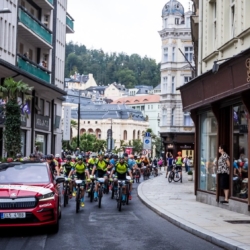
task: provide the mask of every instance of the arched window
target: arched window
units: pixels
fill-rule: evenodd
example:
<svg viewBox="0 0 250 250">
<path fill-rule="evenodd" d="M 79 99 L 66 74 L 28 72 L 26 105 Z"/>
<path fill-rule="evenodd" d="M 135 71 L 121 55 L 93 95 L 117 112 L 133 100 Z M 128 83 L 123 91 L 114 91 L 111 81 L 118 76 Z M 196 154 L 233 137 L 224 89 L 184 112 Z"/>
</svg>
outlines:
<svg viewBox="0 0 250 250">
<path fill-rule="evenodd" d="M 127 140 L 127 132 L 128 131 L 124 130 L 123 135 L 123 140 Z"/>
<path fill-rule="evenodd" d="M 133 140 L 137 139 L 136 138 L 136 130 L 133 130 Z"/>
<path fill-rule="evenodd" d="M 83 127 L 80 131 L 80 135 L 84 135 L 82 134 L 86 133 L 86 131 Z"/>
<path fill-rule="evenodd" d="M 95 134 L 97 139 L 101 139 L 101 130 L 99 128 L 95 130 Z"/>
<path fill-rule="evenodd" d="M 138 130 L 137 135 L 137 139 L 140 139 L 140 130 Z"/>
<path fill-rule="evenodd" d="M 91 129 L 88 129 L 88 133 L 91 134 L 95 133 L 94 132 L 93 129 L 89 128 Z"/>
</svg>

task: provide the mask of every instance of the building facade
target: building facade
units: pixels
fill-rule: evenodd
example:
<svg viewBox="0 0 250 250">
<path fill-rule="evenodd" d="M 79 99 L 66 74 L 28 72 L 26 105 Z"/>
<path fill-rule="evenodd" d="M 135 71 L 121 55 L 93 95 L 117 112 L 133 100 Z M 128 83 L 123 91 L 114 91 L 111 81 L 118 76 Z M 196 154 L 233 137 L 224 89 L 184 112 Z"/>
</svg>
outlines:
<svg viewBox="0 0 250 250">
<path fill-rule="evenodd" d="M 160 102 L 161 106 L 160 117 L 160 132 L 163 144 L 164 144 L 165 155 L 169 152 L 173 153 L 175 157 L 177 153 L 180 150 L 185 157 L 187 155 L 193 157 L 194 143 L 194 127 L 193 122 L 188 112 L 183 112 L 183 110 L 180 93 L 177 88 L 187 83 L 192 77 L 193 63 L 193 46 L 191 37 L 190 18 L 192 12 L 190 11 L 185 12 L 183 6 L 177 0 L 171 0 L 164 5 L 162 12 L 162 30 L 159 32 L 162 42 L 161 81 L 161 98 Z"/>
<path fill-rule="evenodd" d="M 114 100 L 119 98 L 125 95 L 127 95 L 128 91 L 125 86 L 126 85 L 123 85 L 119 83 L 113 83 L 109 84 L 107 88 L 105 90 L 104 95 L 107 99 L 111 99 Z"/>
<path fill-rule="evenodd" d="M 140 110 L 145 118 L 147 119 L 149 124 L 149 128 L 151 128 L 155 135 L 159 136 L 160 109 L 160 96 L 158 95 L 140 95 L 138 96 L 133 96 L 123 97 L 118 99 L 113 102 L 115 104 L 124 104 L 131 108 L 135 109 L 136 110 Z"/>
<path fill-rule="evenodd" d="M 63 0 L 2 0 L 0 3 L 0 10 L 5 8 L 9 9 L 11 13 L 5 14 L 0 14 L 0 28 L 1 32 L 0 41 L 0 77 L 2 85 L 6 78 L 12 77 L 16 81 L 22 81 L 33 87 L 32 96 L 32 100 L 28 104 L 30 111 L 29 119 L 22 117 L 22 155 L 29 155 L 33 150 L 35 146 L 38 146 L 40 151 L 45 154 L 50 153 L 60 153 L 62 136 L 60 123 L 62 108 L 62 96 L 65 95 L 64 88 L 64 73 L 66 33 L 74 33 L 74 21 L 67 12 L 67 1 Z M 0 127 L 0 138 L 3 138 L 4 121 L 3 117 Z M 2 139 L 0 145 L 0 157 L 5 155 Z M 25 101 L 21 95 L 18 100 L 25 105 Z"/>
<path fill-rule="evenodd" d="M 248 161 L 250 153 L 250 138 L 248 134 L 250 133 L 249 121 L 250 105 L 249 97 L 250 75 L 250 51 L 249 47 L 250 37 L 250 26 L 248 21 L 248 11 L 250 8 L 250 3 L 248 0 L 220 1 L 202 1 L 194 0 L 195 13 L 192 17 L 192 37 L 194 42 L 195 48 L 196 67 L 198 76 L 185 85 L 180 88 L 184 111 L 190 112 L 195 124 L 196 132 L 195 153 L 195 193 L 198 201 L 204 202 L 213 205 L 234 211 L 250 215 L 250 199 L 248 195 L 250 190 L 248 183 L 250 175 L 248 169 Z M 221 176 L 217 174 L 218 161 L 217 160 L 220 156 L 218 152 L 218 147 L 223 144 L 227 146 L 226 152 L 230 155 L 229 194 L 229 203 L 226 205 L 220 203 L 223 198 L 224 194 L 219 185 Z"/>
</svg>

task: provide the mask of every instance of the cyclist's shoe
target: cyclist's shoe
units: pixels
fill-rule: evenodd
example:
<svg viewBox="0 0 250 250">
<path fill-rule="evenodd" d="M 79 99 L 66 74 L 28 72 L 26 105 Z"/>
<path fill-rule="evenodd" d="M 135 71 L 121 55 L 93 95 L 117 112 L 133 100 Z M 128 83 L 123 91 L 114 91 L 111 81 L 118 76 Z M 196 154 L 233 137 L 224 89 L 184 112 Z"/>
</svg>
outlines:
<svg viewBox="0 0 250 250">
<path fill-rule="evenodd" d="M 91 188 L 90 188 L 86 191 L 89 192 L 91 191 Z"/>
<path fill-rule="evenodd" d="M 84 202 L 81 202 L 81 207 L 84 207 L 85 206 Z"/>
<path fill-rule="evenodd" d="M 76 196 L 76 192 L 74 191 L 72 195 L 73 195 L 74 198 Z"/>
<path fill-rule="evenodd" d="M 132 200 L 132 196 L 130 194 L 129 196 L 129 200 Z"/>
<path fill-rule="evenodd" d="M 96 191 L 94 194 L 94 201 L 97 201 L 98 199 L 98 193 Z"/>
</svg>

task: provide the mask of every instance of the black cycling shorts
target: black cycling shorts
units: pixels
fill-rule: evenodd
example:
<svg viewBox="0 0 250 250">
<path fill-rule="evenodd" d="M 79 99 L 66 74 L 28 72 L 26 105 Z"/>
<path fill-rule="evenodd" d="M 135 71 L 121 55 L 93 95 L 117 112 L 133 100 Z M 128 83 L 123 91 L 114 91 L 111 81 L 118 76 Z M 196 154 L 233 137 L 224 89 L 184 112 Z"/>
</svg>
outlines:
<svg viewBox="0 0 250 250">
<path fill-rule="evenodd" d="M 175 169 L 178 170 L 182 170 L 182 165 L 176 165 Z"/>
<path fill-rule="evenodd" d="M 107 172 L 106 171 L 98 170 L 97 169 L 96 176 L 98 178 L 102 178 L 107 175 Z"/>
<path fill-rule="evenodd" d="M 127 173 L 121 174 L 117 172 L 116 171 L 117 179 L 120 180 L 126 180 Z"/>
</svg>

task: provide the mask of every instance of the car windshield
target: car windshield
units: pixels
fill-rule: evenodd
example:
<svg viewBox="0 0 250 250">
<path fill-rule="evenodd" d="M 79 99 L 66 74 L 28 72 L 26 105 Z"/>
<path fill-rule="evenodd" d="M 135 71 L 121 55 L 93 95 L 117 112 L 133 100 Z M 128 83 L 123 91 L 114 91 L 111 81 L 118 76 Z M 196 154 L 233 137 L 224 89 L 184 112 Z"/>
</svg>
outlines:
<svg viewBox="0 0 250 250">
<path fill-rule="evenodd" d="M 43 183 L 48 183 L 49 181 L 49 176 L 47 168 L 48 167 L 44 164 L 36 164 L 38 165 L 30 164 L 21 164 L 23 165 L 19 165 L 11 166 L 7 168 L 3 168 L 0 172 L 0 184 L 4 184 L 9 183 L 13 184 L 16 183 L 20 184 L 27 183 L 32 183 L 36 184 Z"/>
</svg>

